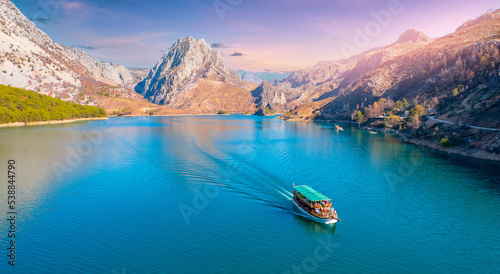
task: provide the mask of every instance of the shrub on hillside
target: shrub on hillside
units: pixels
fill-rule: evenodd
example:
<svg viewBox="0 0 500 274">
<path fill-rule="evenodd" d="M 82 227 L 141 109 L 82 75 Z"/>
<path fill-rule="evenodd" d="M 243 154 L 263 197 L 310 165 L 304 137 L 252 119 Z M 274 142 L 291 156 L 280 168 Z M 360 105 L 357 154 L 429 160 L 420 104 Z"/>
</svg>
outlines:
<svg viewBox="0 0 500 274">
<path fill-rule="evenodd" d="M 444 147 L 450 147 L 452 144 L 450 140 L 446 138 L 442 138 L 444 139 L 441 139 L 441 145 Z"/>
</svg>

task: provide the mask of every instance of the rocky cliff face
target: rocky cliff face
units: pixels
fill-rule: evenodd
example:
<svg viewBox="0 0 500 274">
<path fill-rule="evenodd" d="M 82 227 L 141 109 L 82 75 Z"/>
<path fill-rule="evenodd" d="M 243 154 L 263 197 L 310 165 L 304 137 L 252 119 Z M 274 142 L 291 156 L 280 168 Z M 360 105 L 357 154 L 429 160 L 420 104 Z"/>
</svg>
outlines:
<svg viewBox="0 0 500 274">
<path fill-rule="evenodd" d="M 32 22 L 23 15 L 10 0 L 0 0 L 0 81 L 4 84 L 34 90 L 64 99 L 89 103 L 93 100 L 86 91 L 99 89 L 103 92 L 113 93 L 122 96 L 130 96 L 128 90 L 137 82 L 126 67 L 117 64 L 103 63 L 96 59 L 91 57 L 82 50 L 64 46 L 54 42 Z"/>
<path fill-rule="evenodd" d="M 186 37 L 178 40 L 161 59 L 144 80 L 138 84 L 135 90 L 153 103 L 170 106 L 192 112 L 215 112 L 219 110 L 226 110 L 232 112 L 243 112 L 254 108 L 254 99 L 250 91 L 255 89 L 256 85 L 242 80 L 238 74 L 227 67 L 221 53 L 212 50 L 209 44 L 202 39 L 197 40 L 192 37 Z"/>
<path fill-rule="evenodd" d="M 83 50 L 71 47 L 64 47 L 66 55 L 67 55 L 69 60 L 72 60 L 77 63 L 84 67 L 88 72 L 91 77 L 98 81 L 112 85 L 121 85 L 128 88 L 133 89 L 138 82 L 134 77 L 131 72 L 128 68 L 124 66 L 119 64 L 106 62 L 102 62 L 90 56 L 85 52 Z"/>
</svg>

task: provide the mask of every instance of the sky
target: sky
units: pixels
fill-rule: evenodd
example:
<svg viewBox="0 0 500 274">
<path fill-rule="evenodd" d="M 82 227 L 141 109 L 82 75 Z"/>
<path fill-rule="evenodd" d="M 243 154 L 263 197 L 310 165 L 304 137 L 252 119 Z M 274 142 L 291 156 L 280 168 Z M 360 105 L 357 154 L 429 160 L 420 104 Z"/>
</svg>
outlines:
<svg viewBox="0 0 500 274">
<path fill-rule="evenodd" d="M 289 71 L 312 66 L 320 61 L 344 59 L 372 48 L 392 44 L 405 30 L 412 29 L 422 31 L 431 38 L 436 38 L 452 32 L 463 23 L 484 13 L 500 8 L 500 1 L 496 0 L 306 0 L 172 0 L 165 1 L 135 0 L 13 0 L 14 4 L 31 20 L 55 41 L 63 45 L 79 47 L 92 56 L 101 60 L 119 63 L 131 67 L 152 68 L 179 37 L 192 36 L 197 39 L 203 38 L 216 50 L 221 51 L 230 68 L 251 71 Z"/>
</svg>

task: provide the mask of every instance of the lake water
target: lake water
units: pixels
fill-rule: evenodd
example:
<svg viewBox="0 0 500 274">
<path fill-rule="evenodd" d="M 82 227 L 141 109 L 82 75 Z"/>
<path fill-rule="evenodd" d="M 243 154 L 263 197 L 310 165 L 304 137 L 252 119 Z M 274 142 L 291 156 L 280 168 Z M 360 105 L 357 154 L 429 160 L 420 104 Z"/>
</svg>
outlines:
<svg viewBox="0 0 500 274">
<path fill-rule="evenodd" d="M 361 273 L 492 273 L 500 269 L 500 169 L 498 164 L 442 154 L 401 142 L 390 135 L 372 134 L 345 126 L 345 131 L 336 131 L 333 124 L 284 122 L 271 117 L 233 116 L 214 116 L 111 118 L 110 120 L 38 127 L 0 129 L 0 184 L 1 244 L 0 273 Z M 292 183 L 309 185 L 331 198 L 342 222 L 333 225 L 317 224 L 297 214 L 292 203 Z M 8 265 L 7 183 L 8 160 L 16 160 L 16 267 Z"/>
</svg>

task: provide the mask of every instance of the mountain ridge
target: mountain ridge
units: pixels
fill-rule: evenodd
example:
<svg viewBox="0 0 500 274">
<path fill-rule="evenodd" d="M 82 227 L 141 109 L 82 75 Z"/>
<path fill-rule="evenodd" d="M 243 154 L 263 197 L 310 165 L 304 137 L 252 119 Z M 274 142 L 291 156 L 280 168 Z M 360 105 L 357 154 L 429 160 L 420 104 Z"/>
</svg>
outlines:
<svg viewBox="0 0 500 274">
<path fill-rule="evenodd" d="M 14 3 L 8 0 L 0 0 L 0 50 L 2 54 L 0 58 L 0 81 L 5 84 L 33 90 L 67 100 L 90 104 L 98 104 L 98 93 L 129 97 L 135 97 L 130 88 L 135 85 L 136 80 L 127 68 L 122 65 L 102 62 L 92 57 L 82 50 L 62 45 L 55 42 L 32 22 L 21 13 Z"/>
</svg>

